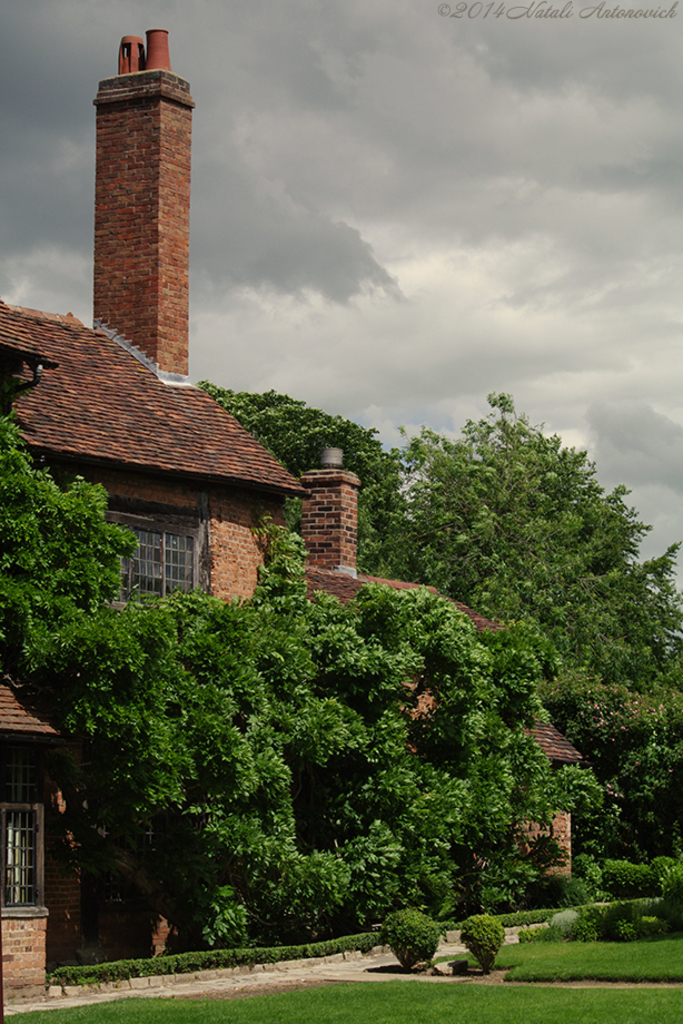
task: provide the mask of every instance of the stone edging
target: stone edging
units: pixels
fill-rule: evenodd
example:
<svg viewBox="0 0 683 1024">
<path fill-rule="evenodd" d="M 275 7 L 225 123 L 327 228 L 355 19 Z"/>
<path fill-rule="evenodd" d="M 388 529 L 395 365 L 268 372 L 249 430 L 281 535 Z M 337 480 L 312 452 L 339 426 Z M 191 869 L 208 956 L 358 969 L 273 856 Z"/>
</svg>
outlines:
<svg viewBox="0 0 683 1024">
<path fill-rule="evenodd" d="M 238 976 L 245 976 L 257 973 L 283 973 L 293 970 L 320 965 L 360 960 L 367 956 L 383 954 L 390 952 L 389 947 L 379 945 L 374 947 L 366 954 L 355 949 L 331 955 L 270 963 L 242 965 L 230 968 L 217 968 L 184 973 L 177 973 L 165 975 L 152 975 L 114 981 L 80 985 L 50 985 L 46 987 L 45 994 L 51 1000 L 65 997 L 74 998 L 81 996 L 154 988 L 162 988 L 190 982 L 203 982 Z"/>
</svg>

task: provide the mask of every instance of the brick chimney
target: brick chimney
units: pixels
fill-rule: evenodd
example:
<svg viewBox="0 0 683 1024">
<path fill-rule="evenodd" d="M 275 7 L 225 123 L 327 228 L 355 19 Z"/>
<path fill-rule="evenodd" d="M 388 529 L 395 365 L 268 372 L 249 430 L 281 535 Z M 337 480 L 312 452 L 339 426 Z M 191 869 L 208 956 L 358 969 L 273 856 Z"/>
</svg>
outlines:
<svg viewBox="0 0 683 1024">
<path fill-rule="evenodd" d="M 323 468 L 307 472 L 301 476 L 301 484 L 308 492 L 302 503 L 302 534 L 308 554 L 307 565 L 343 572 L 356 577 L 357 533 L 358 516 L 357 511 L 358 492 L 361 481 L 356 475 L 342 468 L 342 452 L 338 449 L 325 449 L 323 453 Z"/>
<path fill-rule="evenodd" d="M 186 376 L 188 371 L 190 150 L 192 101 L 188 82 L 171 72 L 167 31 L 156 29 L 147 31 L 147 52 L 140 37 L 124 36 L 119 53 L 119 74 L 101 81 L 95 103 L 97 110 L 94 273 L 94 319 L 141 349 L 163 371 Z"/>
</svg>

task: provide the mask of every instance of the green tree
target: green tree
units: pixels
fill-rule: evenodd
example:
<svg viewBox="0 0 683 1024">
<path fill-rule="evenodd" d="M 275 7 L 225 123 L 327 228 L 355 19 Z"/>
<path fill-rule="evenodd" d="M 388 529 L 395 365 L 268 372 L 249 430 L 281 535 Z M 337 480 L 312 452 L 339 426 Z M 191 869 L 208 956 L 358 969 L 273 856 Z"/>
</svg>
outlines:
<svg viewBox="0 0 683 1024">
<path fill-rule="evenodd" d="M 397 450 L 385 451 L 374 429 L 368 429 L 354 422 L 309 406 L 305 402 L 271 391 L 264 393 L 235 392 L 204 381 L 199 384 L 228 412 L 232 415 L 296 477 L 307 471 L 319 468 L 322 448 L 338 447 L 344 450 L 344 466 L 361 478 L 362 486 L 359 496 L 358 566 L 361 571 L 376 575 L 384 575 L 390 563 L 394 524 L 402 505 L 400 486 L 400 458 Z M 301 506 L 299 499 L 290 499 L 286 507 L 288 526 L 300 533 Z"/>
<path fill-rule="evenodd" d="M 683 852 L 680 812 L 680 794 L 683 783 L 683 695 L 670 687 L 652 687 L 646 692 L 635 692 L 622 683 L 604 683 L 599 678 L 568 672 L 544 684 L 542 691 L 543 700 L 557 726 L 582 750 L 588 753 L 604 794 L 604 805 L 601 810 L 584 816 L 577 838 L 576 853 L 590 853 L 600 859 L 605 856 L 641 861 L 661 855 L 680 857 Z"/>
<path fill-rule="evenodd" d="M 45 632 L 74 618 L 95 612 L 116 595 L 120 587 L 120 558 L 131 553 L 135 545 L 133 537 L 104 520 L 107 498 L 105 490 L 76 477 L 65 489 L 60 488 L 45 469 L 35 468 L 21 441 L 17 424 L 13 417 L 1 416 L 0 421 L 0 653 L 2 673 L 11 680 L 25 667 L 27 637 L 39 638 Z"/>
<path fill-rule="evenodd" d="M 509 395 L 490 395 L 491 415 L 477 422 L 468 421 L 459 439 L 451 440 L 425 428 L 404 449 L 406 515 L 403 543 L 394 545 L 393 571 L 404 577 L 431 584 L 489 616 L 505 621 L 527 618 L 535 622 L 568 662 L 598 672 L 607 680 L 648 681 L 677 669 L 681 650 L 682 601 L 674 583 L 676 544 L 659 557 L 640 563 L 638 546 L 649 529 L 625 501 L 628 491 L 622 485 L 607 495 L 597 480 L 594 465 L 584 452 L 563 446 L 559 435 L 547 436 L 524 416 L 517 416 Z"/>
</svg>

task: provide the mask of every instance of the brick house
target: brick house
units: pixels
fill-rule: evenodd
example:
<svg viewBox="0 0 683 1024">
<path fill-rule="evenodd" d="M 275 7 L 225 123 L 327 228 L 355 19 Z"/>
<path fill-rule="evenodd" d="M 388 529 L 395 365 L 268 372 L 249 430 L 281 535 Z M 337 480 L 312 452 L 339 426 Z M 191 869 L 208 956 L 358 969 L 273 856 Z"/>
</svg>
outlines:
<svg viewBox="0 0 683 1024">
<path fill-rule="evenodd" d="M 104 486 L 109 495 L 108 517 L 136 532 L 140 548 L 122 570 L 122 601 L 132 592 L 162 595 L 174 588 L 190 590 L 198 586 L 224 599 L 252 595 L 263 555 L 253 530 L 265 515 L 284 525 L 284 498 L 302 494 L 300 484 L 244 429 L 188 378 L 188 307 L 190 160 L 192 102 L 188 83 L 171 71 L 166 32 L 153 30 L 147 34 L 147 49 L 140 37 L 124 37 L 119 53 L 119 74 L 101 81 L 97 95 L 97 161 L 95 198 L 94 329 L 71 316 L 0 304 L 0 381 L 22 380 L 14 392 L 22 433 L 36 462 L 47 465 L 58 480 L 77 475 Z M 84 944 L 98 944 L 105 955 L 148 954 L 151 946 L 163 944 L 164 922 L 151 922 L 150 910 L 104 906 L 93 935 L 92 910 L 84 880 L 64 877 L 43 853 L 42 820 L 44 798 L 32 789 L 31 826 L 24 829 L 25 876 L 42 880 L 22 887 L 12 882 L 11 814 L 25 813 L 3 805 L 3 935 L 9 944 L 23 928 L 22 970 L 6 967 L 9 988 L 32 986 L 49 963 L 77 960 Z M 62 741 L 50 724 L 22 706 L 9 687 L 0 687 L 0 727 L 4 764 L 16 748 L 26 753 L 39 778 L 41 743 Z"/>
<path fill-rule="evenodd" d="M 303 531 L 309 554 L 307 573 L 309 593 L 324 589 L 346 602 L 369 581 L 404 589 L 415 585 L 356 574 L 357 478 L 339 465 L 309 472 L 298 483 L 252 436 L 188 379 L 189 215 L 192 100 L 188 83 L 171 70 L 165 31 L 147 32 L 147 48 L 140 37 L 123 37 L 117 75 L 101 81 L 97 95 L 97 159 L 95 196 L 94 329 L 87 328 L 71 314 L 52 314 L 0 303 L 0 381 L 18 377 L 23 382 L 16 406 L 25 440 L 38 463 L 47 465 L 58 479 L 78 474 L 105 487 L 109 496 L 109 518 L 135 531 L 140 547 L 122 571 L 122 601 L 132 592 L 162 595 L 172 589 L 200 587 L 223 599 L 252 595 L 262 557 L 253 529 L 265 514 L 284 525 L 283 502 L 289 496 L 304 497 Z M 6 983 L 13 989 L 41 983 L 45 964 L 78 960 L 85 942 L 98 945 L 105 956 L 144 955 L 163 946 L 165 921 L 153 921 L 148 909 L 121 904 L 103 907 L 94 926 L 87 888 L 77 876 L 65 877 L 42 851 L 42 808 L 46 799 L 59 802 L 59 793 L 40 793 L 41 753 L 47 744 L 65 743 L 42 712 L 23 706 L 9 687 L 0 687 L 0 734 L 3 769 L 3 830 L 2 935 L 12 960 L 5 959 Z M 455 601 L 480 630 L 503 628 Z M 24 858 L 21 872 L 12 874 L 19 851 Z M 546 736 L 536 736 L 551 757 Z"/>
</svg>

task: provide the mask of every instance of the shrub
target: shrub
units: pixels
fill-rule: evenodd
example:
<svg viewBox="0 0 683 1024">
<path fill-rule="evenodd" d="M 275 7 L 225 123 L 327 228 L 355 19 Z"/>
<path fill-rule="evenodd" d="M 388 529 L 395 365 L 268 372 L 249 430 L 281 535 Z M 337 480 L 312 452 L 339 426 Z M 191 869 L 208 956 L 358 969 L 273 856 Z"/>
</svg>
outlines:
<svg viewBox="0 0 683 1024">
<path fill-rule="evenodd" d="M 562 908 L 567 907 L 573 907 L 588 903 L 592 897 L 591 889 L 583 879 L 575 875 L 571 877 L 556 875 L 554 876 L 545 876 L 537 881 L 527 894 L 530 904 L 534 906 Z"/>
<path fill-rule="evenodd" d="M 683 905 L 680 901 L 661 898 L 657 900 L 645 901 L 646 904 L 644 910 L 655 916 L 661 921 L 665 923 L 668 931 L 683 931 Z"/>
<path fill-rule="evenodd" d="M 389 946 L 403 968 L 410 969 L 417 964 L 430 961 L 437 949 L 441 932 L 440 925 L 416 909 L 406 909 L 391 914 L 385 920 L 380 933 L 380 942 Z"/>
<path fill-rule="evenodd" d="M 642 915 L 642 905 L 640 901 L 634 902 L 626 902 L 622 901 L 611 903 L 608 907 L 604 908 L 602 916 L 603 930 L 601 938 L 614 941 L 633 941 L 638 937 Z"/>
<path fill-rule="evenodd" d="M 603 862 L 602 873 L 603 888 L 613 897 L 623 899 L 657 895 L 659 890 L 658 877 L 648 864 L 636 864 L 623 860 L 612 860 L 608 859 Z"/>
<path fill-rule="evenodd" d="M 565 910 L 556 914 L 551 918 L 550 925 L 560 932 L 562 938 L 569 939 L 574 925 L 579 917 L 579 913 L 574 910 Z"/>
<path fill-rule="evenodd" d="M 667 922 L 655 916 L 643 916 L 640 922 L 640 937 L 648 937 L 654 935 L 662 934 L 666 933 L 669 929 Z"/>
<path fill-rule="evenodd" d="M 603 881 L 603 875 L 602 868 L 591 854 L 582 853 L 573 858 L 572 867 L 572 878 L 577 878 L 585 885 L 587 892 L 587 897 L 582 900 L 576 900 L 575 905 L 583 904 L 604 898 Z"/>
<path fill-rule="evenodd" d="M 603 936 L 604 918 L 603 908 L 595 906 L 589 906 L 580 911 L 577 919 L 572 926 L 571 934 L 571 938 L 577 941 L 589 942 L 597 940 Z"/>
<path fill-rule="evenodd" d="M 679 902 L 683 902 L 683 863 L 675 863 L 664 870 L 661 882 L 661 892 L 665 900 Z"/>
<path fill-rule="evenodd" d="M 667 932 L 670 926 L 666 916 L 672 916 L 674 912 L 665 900 L 643 900 L 614 902 L 605 907 L 592 906 L 583 909 L 572 928 L 572 938 L 582 941 L 630 941 Z M 648 915 L 643 913 L 650 910 Z"/>
<path fill-rule="evenodd" d="M 658 882 L 661 890 L 661 885 L 665 873 L 668 868 L 673 867 L 681 863 L 674 858 L 665 856 L 654 857 L 650 864 L 650 869 L 653 876 Z"/>
<path fill-rule="evenodd" d="M 505 930 L 499 921 L 489 915 L 476 915 L 469 918 L 464 922 L 461 932 L 461 941 L 476 958 L 485 974 L 489 973 L 497 954 L 505 939 Z"/>
</svg>

